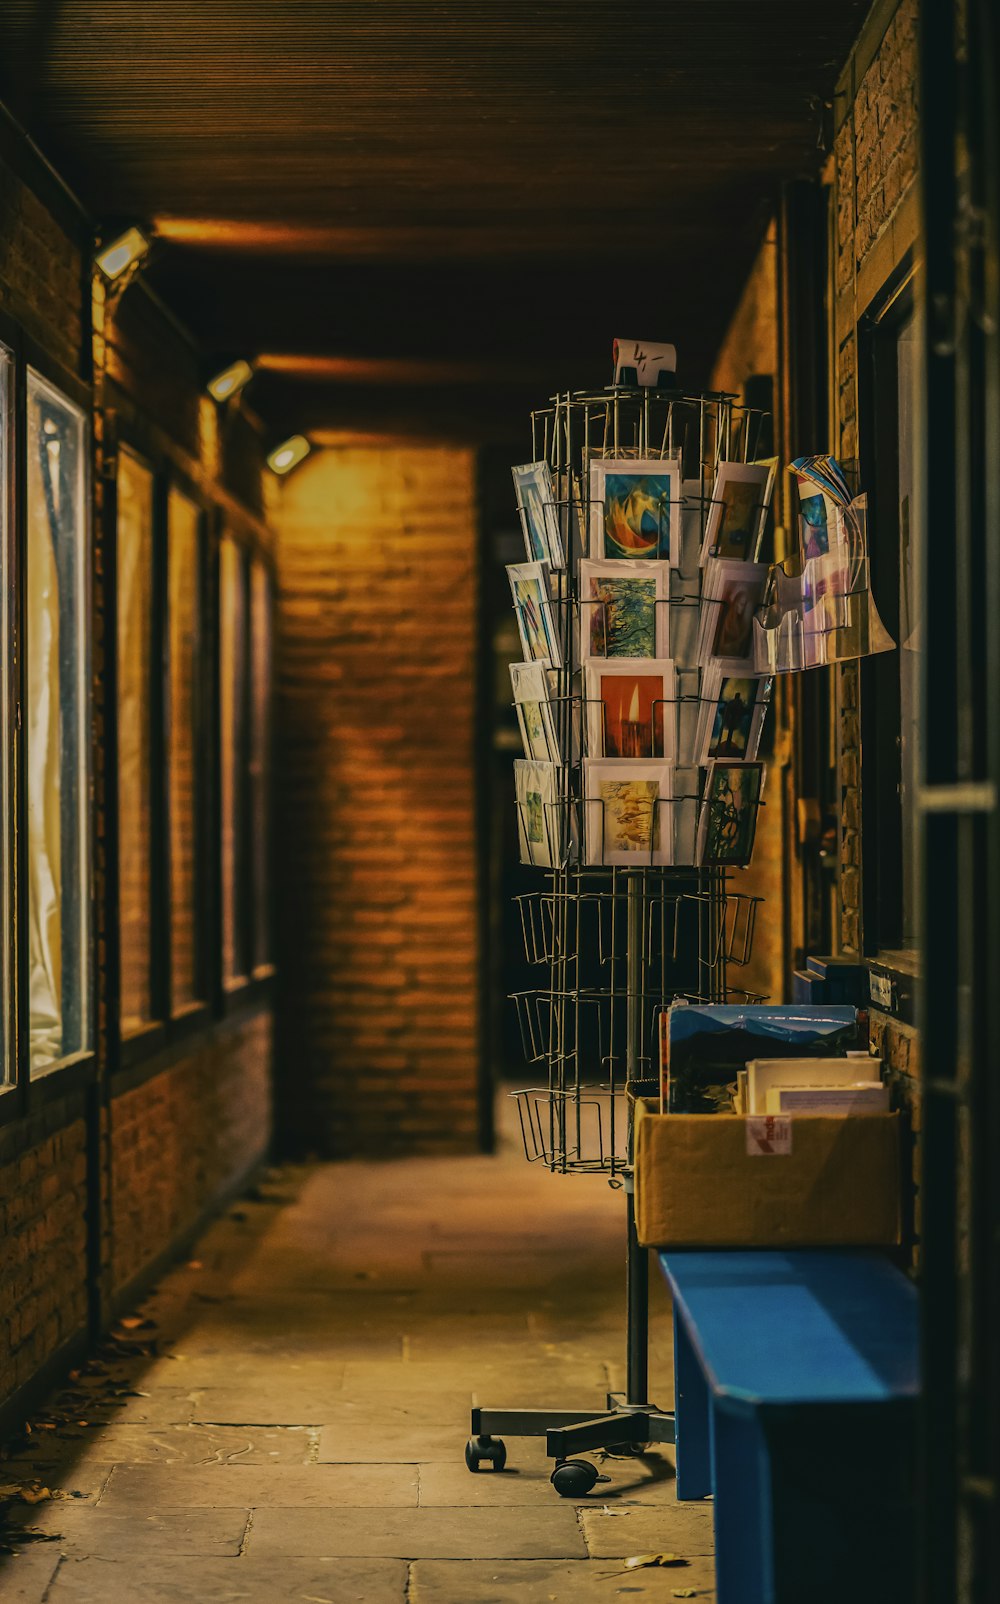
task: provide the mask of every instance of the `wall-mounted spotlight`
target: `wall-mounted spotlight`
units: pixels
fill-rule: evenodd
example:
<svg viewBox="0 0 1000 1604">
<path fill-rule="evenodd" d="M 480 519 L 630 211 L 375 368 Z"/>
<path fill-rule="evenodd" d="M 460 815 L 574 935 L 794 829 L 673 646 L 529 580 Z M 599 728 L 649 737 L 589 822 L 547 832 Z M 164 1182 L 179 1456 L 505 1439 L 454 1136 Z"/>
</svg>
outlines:
<svg viewBox="0 0 1000 1604">
<path fill-rule="evenodd" d="M 139 228 L 133 226 L 99 250 L 95 258 L 97 266 L 107 279 L 113 282 L 120 280 L 125 273 L 139 263 L 150 251 L 150 240 Z"/>
<path fill-rule="evenodd" d="M 286 474 L 304 460 L 311 450 L 310 442 L 305 436 L 298 434 L 291 437 L 272 450 L 267 457 L 267 462 L 272 471 L 280 475 Z"/>
<path fill-rule="evenodd" d="M 232 363 L 209 380 L 207 387 L 209 394 L 220 403 L 236 396 L 253 377 L 253 368 L 248 361 L 241 359 Z"/>
</svg>

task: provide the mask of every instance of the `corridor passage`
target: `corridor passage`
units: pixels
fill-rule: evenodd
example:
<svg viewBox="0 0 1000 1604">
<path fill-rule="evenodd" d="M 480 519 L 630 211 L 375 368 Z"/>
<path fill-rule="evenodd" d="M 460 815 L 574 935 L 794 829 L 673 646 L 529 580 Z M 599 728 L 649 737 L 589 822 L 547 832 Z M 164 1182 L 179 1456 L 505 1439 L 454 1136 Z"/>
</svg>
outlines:
<svg viewBox="0 0 1000 1604">
<path fill-rule="evenodd" d="M 497 1156 L 346 1163 L 274 1171 L 253 1196 L 234 1204 L 137 1312 L 124 1318 L 103 1356 L 34 1417 L 30 1434 L 6 1446 L 0 1592 L 5 1604 L 354 1604 L 547 1604 L 612 1599 L 714 1598 L 710 1505 L 676 1505 L 668 1455 L 601 1461 L 611 1479 L 575 1504 L 550 1488 L 543 1444 L 510 1439 L 507 1472 L 470 1474 L 462 1461 L 471 1403 L 599 1408 L 609 1387 L 623 1386 L 623 1198 L 600 1177 L 554 1177 L 527 1164 L 509 1128 Z M 661 1405 L 671 1398 L 669 1319 L 658 1276 L 653 1275 L 652 1391 Z M 689 1563 L 668 1569 L 626 1569 L 624 1558 L 671 1551 Z"/>
</svg>

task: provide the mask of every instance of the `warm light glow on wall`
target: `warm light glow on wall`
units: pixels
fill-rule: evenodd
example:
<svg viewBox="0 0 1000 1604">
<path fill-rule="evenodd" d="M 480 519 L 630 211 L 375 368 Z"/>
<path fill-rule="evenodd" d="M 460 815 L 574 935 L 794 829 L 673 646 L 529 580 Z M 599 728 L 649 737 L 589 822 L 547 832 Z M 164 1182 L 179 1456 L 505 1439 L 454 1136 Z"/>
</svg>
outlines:
<svg viewBox="0 0 1000 1604">
<path fill-rule="evenodd" d="M 227 400 L 239 393 L 253 376 L 253 369 L 249 362 L 241 359 L 233 363 L 217 374 L 209 381 L 207 388 L 212 397 L 219 402 Z"/>
<path fill-rule="evenodd" d="M 310 442 L 302 435 L 294 435 L 273 450 L 267 457 L 268 466 L 277 474 L 286 474 L 305 459 L 311 449 Z"/>
<path fill-rule="evenodd" d="M 138 227 L 132 227 L 98 252 L 96 262 L 102 273 L 110 280 L 116 280 L 131 266 L 147 254 L 151 243 Z"/>
</svg>

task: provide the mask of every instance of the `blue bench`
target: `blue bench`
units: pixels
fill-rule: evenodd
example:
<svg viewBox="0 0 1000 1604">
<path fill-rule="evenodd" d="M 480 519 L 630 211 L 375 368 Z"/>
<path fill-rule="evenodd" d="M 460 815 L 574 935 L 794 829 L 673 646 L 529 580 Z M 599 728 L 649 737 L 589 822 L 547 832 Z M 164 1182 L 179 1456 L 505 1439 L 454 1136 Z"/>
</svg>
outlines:
<svg viewBox="0 0 1000 1604">
<path fill-rule="evenodd" d="M 838 1251 L 711 1251 L 666 1251 L 659 1255 L 674 1305 L 677 1498 L 686 1501 L 713 1494 L 718 1604 L 912 1604 L 915 1592 L 912 1476 L 919 1381 L 917 1293 L 911 1282 L 885 1259 L 873 1253 Z"/>
</svg>

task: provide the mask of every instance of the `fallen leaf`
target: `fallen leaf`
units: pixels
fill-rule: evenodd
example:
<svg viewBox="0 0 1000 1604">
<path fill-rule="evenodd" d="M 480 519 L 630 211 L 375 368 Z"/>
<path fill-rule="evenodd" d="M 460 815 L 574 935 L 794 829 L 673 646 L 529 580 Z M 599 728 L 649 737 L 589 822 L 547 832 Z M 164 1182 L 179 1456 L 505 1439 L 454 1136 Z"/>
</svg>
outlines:
<svg viewBox="0 0 1000 1604">
<path fill-rule="evenodd" d="M 682 1589 L 672 1589 L 671 1596 L 677 1598 L 693 1598 L 697 1596 L 697 1590 L 692 1588 L 686 1588 Z"/>
<path fill-rule="evenodd" d="M 23 1502 L 34 1505 L 49 1500 L 52 1495 L 47 1487 L 36 1488 L 26 1487 L 20 1490 L 19 1496 Z"/>
<path fill-rule="evenodd" d="M 145 1323 L 141 1316 L 125 1316 L 120 1319 L 119 1324 L 125 1329 L 129 1330 L 141 1328 Z"/>
<path fill-rule="evenodd" d="M 196 1260 L 192 1260 L 187 1263 L 187 1268 L 194 1270 L 199 1270 L 203 1268 L 203 1265 L 202 1261 Z"/>
<path fill-rule="evenodd" d="M 632 1569 L 652 1567 L 682 1566 L 688 1563 L 686 1559 L 674 1553 L 648 1553 L 627 1558 L 624 1562 L 625 1569 Z"/>
</svg>

